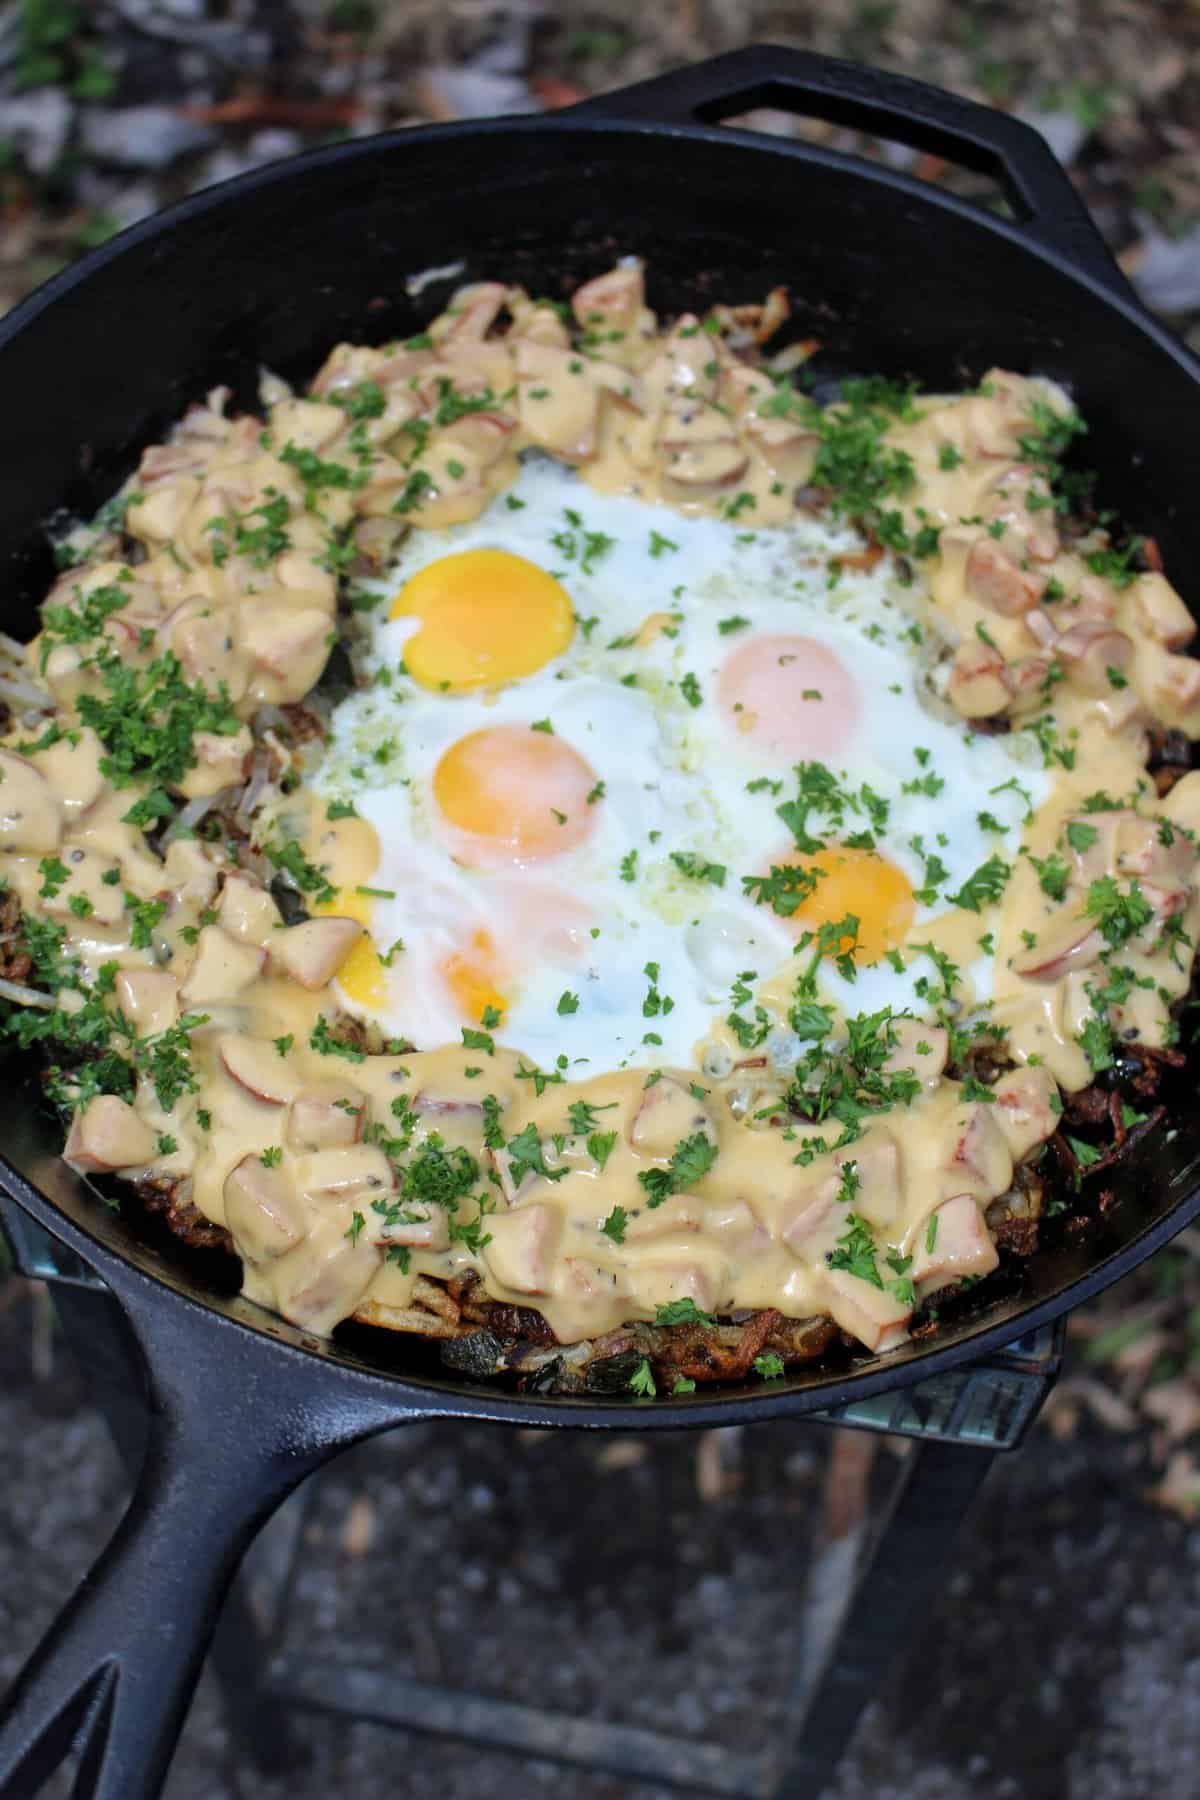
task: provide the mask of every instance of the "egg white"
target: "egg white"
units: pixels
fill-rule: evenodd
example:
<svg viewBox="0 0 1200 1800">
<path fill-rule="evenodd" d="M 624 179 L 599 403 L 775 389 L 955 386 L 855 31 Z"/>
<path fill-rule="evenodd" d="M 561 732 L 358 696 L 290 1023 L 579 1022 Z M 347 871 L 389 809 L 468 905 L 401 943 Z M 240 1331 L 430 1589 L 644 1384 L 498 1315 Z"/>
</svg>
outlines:
<svg viewBox="0 0 1200 1800">
<path fill-rule="evenodd" d="M 831 587 L 830 558 L 862 548 L 854 532 L 812 517 L 762 533 L 724 519 L 687 518 L 627 497 L 594 494 L 575 473 L 536 455 L 524 463 L 515 486 L 473 522 L 442 531 L 413 531 L 388 576 L 367 586 L 379 596 L 366 664 L 375 681 L 336 708 L 329 749 L 315 782 L 323 796 L 350 799 L 377 830 L 383 855 L 371 885 L 395 897 L 375 900 L 370 928 L 378 949 L 404 942 L 387 973 L 388 999 L 377 1014 L 388 1033 L 425 1048 L 457 1040 L 464 1023 L 437 972 L 442 959 L 483 929 L 497 942 L 513 975 L 509 1007 L 495 1036 L 540 1064 L 581 1074 L 627 1065 L 688 1064 L 728 1008 L 738 978 L 764 981 L 792 958 L 793 939 L 779 918 L 743 897 L 741 876 L 764 870 L 789 842 L 775 808 L 796 790 L 792 769 L 769 764 L 722 719 L 716 701 L 721 664 L 754 635 L 799 634 L 821 640 L 853 674 L 865 699 L 859 730 L 831 767 L 855 790 L 865 781 L 891 808 L 876 846 L 921 888 L 925 853 L 936 853 L 948 872 L 937 905 L 918 909 L 913 936 L 990 855 L 1014 856 L 1024 818 L 1048 793 L 1049 778 L 1025 757 L 1022 738 L 972 734 L 940 709 L 928 681 L 931 648 L 887 559 L 869 571 L 845 569 Z M 404 672 L 403 649 L 417 622 L 386 619 L 386 605 L 416 571 L 451 553 L 493 547 L 525 557 L 557 577 L 570 595 L 578 626 L 567 651 L 539 671 L 494 692 L 432 693 Z M 586 843 L 547 862 L 502 872 L 461 868 L 452 860 L 432 799 L 433 771 L 450 744 L 483 727 L 539 720 L 577 750 L 605 785 Z M 887 1006 L 920 1010 L 920 965 L 899 972 L 885 959 L 847 982 L 823 965 L 821 987 L 847 1013 Z M 722 887 L 686 878 L 670 859 L 677 850 L 726 867 Z M 971 971 L 978 998 L 991 996 L 991 960 L 982 954 Z M 666 615 L 651 643 L 628 644 L 651 615 Z M 933 794 L 903 789 L 933 772 L 943 785 Z M 979 826 L 983 810 L 1007 827 L 1001 834 Z M 747 789 L 765 775 L 783 790 Z"/>
</svg>

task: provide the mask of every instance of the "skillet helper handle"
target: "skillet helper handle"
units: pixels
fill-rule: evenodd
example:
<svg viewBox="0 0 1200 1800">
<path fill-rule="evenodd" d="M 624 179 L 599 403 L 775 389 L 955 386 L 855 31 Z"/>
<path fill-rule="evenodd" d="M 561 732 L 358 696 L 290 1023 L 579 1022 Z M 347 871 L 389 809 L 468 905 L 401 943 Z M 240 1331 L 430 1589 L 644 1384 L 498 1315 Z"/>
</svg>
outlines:
<svg viewBox="0 0 1200 1800">
<path fill-rule="evenodd" d="M 176 1313 L 181 1303 L 131 1270 L 121 1298 L 132 1313 L 150 1374 L 151 1427 L 142 1472 L 130 1506 L 111 1541 L 76 1591 L 0 1706 L 0 1798 L 30 1800 L 74 1752 L 81 1754 L 72 1800 L 158 1800 L 225 1593 L 251 1538 L 290 1491 L 336 1450 L 398 1420 L 395 1408 L 339 1390 L 331 1400 L 318 1398 L 309 1359 L 281 1357 L 264 1368 L 259 1344 L 231 1329 L 223 1355 L 208 1333 L 189 1332 Z"/>
<path fill-rule="evenodd" d="M 801 50 L 766 44 L 749 46 L 575 105 L 569 114 L 683 123 L 713 123 L 762 106 L 862 130 L 990 176 L 1000 182 L 1025 232 L 1125 300 L 1133 295 L 1061 164 L 1037 130 L 1000 111 L 902 75 Z"/>
</svg>

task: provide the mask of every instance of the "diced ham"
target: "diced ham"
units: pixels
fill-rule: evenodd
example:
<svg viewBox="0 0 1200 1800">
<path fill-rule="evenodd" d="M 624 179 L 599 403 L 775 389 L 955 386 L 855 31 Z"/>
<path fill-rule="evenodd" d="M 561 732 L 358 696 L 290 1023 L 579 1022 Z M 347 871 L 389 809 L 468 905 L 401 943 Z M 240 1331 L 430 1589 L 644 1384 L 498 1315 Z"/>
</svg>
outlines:
<svg viewBox="0 0 1200 1800">
<path fill-rule="evenodd" d="M 316 991 L 332 980 L 362 936 L 363 928 L 359 922 L 349 918 L 328 916 L 309 920 L 274 933 L 269 945 L 272 965 L 286 973 L 307 989 Z"/>
<path fill-rule="evenodd" d="M 1184 774 L 1160 804 L 1160 812 L 1174 824 L 1184 828 L 1200 838 L 1200 769 Z"/>
<path fill-rule="evenodd" d="M 404 1220 L 384 1225 L 380 1232 L 380 1242 L 388 1246 L 393 1245 L 436 1252 L 447 1250 L 450 1244 L 448 1216 L 442 1208 L 432 1207 L 424 1211 L 406 1207 Z"/>
<path fill-rule="evenodd" d="M 521 425 L 534 443 L 574 461 L 583 461 L 595 453 L 598 416 L 598 396 L 583 359 L 569 351 L 525 339 L 517 345 L 518 409 Z"/>
<path fill-rule="evenodd" d="M 260 975 L 264 961 L 264 953 L 255 946 L 238 942 L 218 926 L 210 925 L 201 929 L 197 940 L 194 959 L 180 988 L 180 1000 L 186 1008 L 235 999 Z"/>
<path fill-rule="evenodd" d="M 268 949 L 274 941 L 277 929 L 283 925 L 279 909 L 271 895 L 256 882 L 240 872 L 230 872 L 226 876 L 217 910 L 218 922 L 226 933 L 237 940 Z"/>
<path fill-rule="evenodd" d="M 157 1150 L 156 1136 L 129 1104 L 117 1096 L 99 1095 L 74 1117 L 63 1153 L 64 1160 L 79 1173 L 104 1173 L 147 1165 L 154 1160 Z"/>
<path fill-rule="evenodd" d="M 936 1086 L 948 1060 L 948 1033 L 945 1028 L 929 1024 L 921 1020 L 901 1017 L 892 1020 L 888 1027 L 889 1034 L 895 1041 L 885 1057 L 883 1067 L 889 1072 L 911 1071 L 927 1086 Z"/>
<path fill-rule="evenodd" d="M 259 1152 L 242 1158 L 226 1178 L 223 1190 L 226 1224 L 242 1254 L 254 1262 L 263 1262 L 286 1253 L 301 1241 L 308 1231 L 309 1220 L 302 1198 L 295 1190 L 289 1174 L 283 1167 L 265 1165 Z"/>
<path fill-rule="evenodd" d="M 255 1099 L 271 1105 L 285 1105 L 293 1099 L 301 1084 L 299 1075 L 287 1057 L 281 1054 L 272 1040 L 231 1032 L 219 1037 L 217 1044 L 217 1056 L 226 1074 Z"/>
<path fill-rule="evenodd" d="M 202 844 L 194 839 L 177 838 L 169 845 L 164 862 L 162 873 L 163 886 L 171 894 L 174 905 L 191 903 L 201 908 L 206 907 L 216 892 L 217 870 Z"/>
<path fill-rule="evenodd" d="M 1046 581 L 1042 574 L 1021 568 L 996 539 L 985 536 L 976 540 L 968 555 L 966 567 L 966 586 L 971 597 L 994 613 L 1007 617 L 1015 617 L 1026 614 L 1036 607 L 1045 589 Z"/>
<path fill-rule="evenodd" d="M 296 1157 L 293 1166 L 295 1183 L 299 1190 L 320 1202 L 339 1201 L 365 1210 L 367 1202 L 395 1194 L 395 1184 L 391 1166 L 381 1149 L 371 1145 L 354 1144 L 346 1147 L 322 1149 Z"/>
<path fill-rule="evenodd" d="M 378 1244 L 365 1232 L 350 1236 L 344 1212 L 339 1208 L 327 1218 L 319 1220 L 307 1237 L 274 1265 L 274 1289 L 282 1317 L 321 1336 L 353 1312 L 381 1266 L 382 1252 Z"/>
<path fill-rule="evenodd" d="M 1153 697 L 1156 704 L 1162 709 L 1173 714 L 1188 714 L 1200 705 L 1200 661 L 1185 656 L 1167 655 L 1164 659 L 1154 684 Z"/>
<path fill-rule="evenodd" d="M 1162 574 L 1153 572 L 1139 575 L 1130 586 L 1129 597 L 1135 623 L 1143 634 L 1172 651 L 1181 651 L 1191 642 L 1196 632 L 1196 624 L 1183 600 Z"/>
<path fill-rule="evenodd" d="M 0 749 L 0 850 L 45 855 L 57 849 L 62 838 L 62 807 L 57 795 L 31 761 L 11 751 Z"/>
<path fill-rule="evenodd" d="M 1006 1071 L 993 1086 L 995 1121 L 1004 1135 L 1014 1163 L 1022 1161 L 1034 1147 L 1049 1138 L 1058 1126 L 1062 1111 L 1057 1082 L 1044 1066 L 1025 1066 Z"/>
<path fill-rule="evenodd" d="M 968 718 L 992 717 L 1006 709 L 1013 696 L 1014 687 L 1004 658 L 996 649 L 978 640 L 965 640 L 958 648 L 952 663 L 947 692 L 947 697 L 958 712 Z"/>
<path fill-rule="evenodd" d="M 310 1152 L 353 1145 L 361 1139 L 366 1109 L 366 1096 L 351 1083 L 329 1082 L 306 1087 L 295 1094 L 290 1106 L 285 1132 L 286 1143 L 297 1150 Z"/>
<path fill-rule="evenodd" d="M 242 781 L 248 760 L 253 750 L 253 740 L 248 727 L 242 726 L 233 734 L 221 734 L 208 731 L 197 731 L 193 738 L 195 761 L 178 784 L 179 792 L 186 798 L 213 795 Z"/>
<path fill-rule="evenodd" d="M 114 997 L 119 1011 L 141 1037 L 156 1035 L 174 1025 L 178 1016 L 178 983 L 175 977 L 166 971 L 143 968 L 120 969 L 115 978 Z"/>
<path fill-rule="evenodd" d="M 493 1279 L 502 1286 L 519 1293 L 540 1294 L 549 1291 L 551 1265 L 557 1251 L 561 1230 L 561 1217 L 555 1208 L 542 1203 L 533 1203 L 488 1218 L 488 1228 L 491 1238 L 482 1253 Z"/>
<path fill-rule="evenodd" d="M 890 1284 L 881 1289 L 845 1270 L 826 1272 L 825 1287 L 828 1310 L 841 1328 L 873 1351 L 881 1352 L 904 1340 L 906 1326 L 912 1311 L 911 1305 L 899 1298 Z"/>
<path fill-rule="evenodd" d="M 643 1156 L 668 1159 L 681 1140 L 700 1131 L 712 1143 L 716 1136 L 710 1112 L 704 1101 L 696 1098 L 685 1085 L 673 1077 L 665 1075 L 643 1090 L 638 1107 L 628 1124 L 627 1133 L 630 1144 Z"/>
<path fill-rule="evenodd" d="M 999 1257 L 975 1198 L 968 1193 L 947 1198 L 934 1212 L 937 1223 L 932 1249 L 927 1249 L 928 1227 L 919 1228 L 911 1272 L 914 1281 L 927 1287 L 961 1279 L 965 1276 L 984 1276 L 998 1267 Z"/>
<path fill-rule="evenodd" d="M 634 331 L 645 303 L 645 285 L 642 265 L 631 261 L 585 283 L 572 295 L 571 306 L 577 320 L 586 329 L 617 330 L 627 334 Z"/>
<path fill-rule="evenodd" d="M 1056 654 L 1073 685 L 1088 693 L 1106 694 L 1115 686 L 1108 671 L 1115 671 L 1119 678 L 1129 666 L 1133 656 L 1133 641 L 1124 633 L 1100 621 L 1078 620 L 1057 638 Z"/>
<path fill-rule="evenodd" d="M 952 1148 L 942 1167 L 942 1191 L 951 1195 L 970 1192 L 989 1199 L 1006 1190 L 1012 1179 L 1012 1159 L 1004 1135 L 993 1115 L 994 1103 L 977 1101 L 967 1103 L 955 1121 Z"/>
<path fill-rule="evenodd" d="M 1032 980 L 1043 982 L 1056 982 L 1072 971 L 1089 967 L 1097 961 L 1105 946 L 1104 938 L 1091 920 L 1067 912 L 1055 916 L 1048 925 L 1038 931 L 1034 945 L 1014 957 L 1012 966 L 1016 973 Z"/>
</svg>

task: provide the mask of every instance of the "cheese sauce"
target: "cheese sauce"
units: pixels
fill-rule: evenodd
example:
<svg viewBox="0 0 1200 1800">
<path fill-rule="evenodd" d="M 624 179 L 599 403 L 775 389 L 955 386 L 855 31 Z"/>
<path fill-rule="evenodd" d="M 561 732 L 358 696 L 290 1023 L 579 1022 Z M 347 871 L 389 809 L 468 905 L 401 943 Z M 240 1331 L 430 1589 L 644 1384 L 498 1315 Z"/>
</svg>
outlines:
<svg viewBox="0 0 1200 1800">
<path fill-rule="evenodd" d="M 1049 446 L 1070 427 L 1071 404 L 1052 384 L 995 371 L 974 394 L 892 403 L 875 449 L 908 467 L 879 529 L 916 572 L 909 603 L 941 652 L 934 677 L 944 708 L 968 730 L 1028 731 L 1053 777 L 1048 798 L 1026 820 L 1021 855 L 903 946 L 900 961 L 930 960 L 927 1017 L 828 1018 L 827 1039 L 779 1064 L 717 1023 L 696 1066 L 624 1069 L 571 1081 L 472 1031 L 469 1046 L 381 1048 L 345 1015 L 332 983 L 357 958 L 360 981 L 380 966 L 359 892 L 377 870 L 380 844 L 364 819 L 333 816 L 297 783 L 303 758 L 288 713 L 318 682 L 335 638 L 338 574 L 352 563 L 386 569 L 404 532 L 471 520 L 513 481 L 522 449 L 549 451 L 597 489 L 765 528 L 793 520 L 823 473 L 821 417 L 756 350 L 787 312 L 782 298 L 659 327 L 632 261 L 585 285 L 564 310 L 493 282 L 464 289 L 425 335 L 381 350 L 339 345 L 304 398 L 268 379 L 265 418 L 226 419 L 219 391 L 146 455 L 124 498 L 124 530 L 143 552 L 132 567 L 103 528 L 74 537 L 83 559 L 50 594 L 28 663 L 53 712 L 13 726 L 0 750 L 0 844 L 5 882 L 44 934 L 34 947 L 32 1016 L 56 993 L 61 1040 L 110 1052 L 109 1074 L 59 1082 L 74 1115 L 65 1155 L 79 1169 L 165 1183 L 233 1236 L 250 1297 L 317 1333 L 352 1315 L 404 1329 L 428 1327 L 413 1289 L 473 1269 L 494 1298 L 537 1308 L 566 1343 L 684 1304 L 683 1317 L 772 1307 L 795 1319 L 826 1315 L 874 1350 L 895 1345 L 924 1294 L 998 1261 L 986 1215 L 1057 1126 L 1062 1099 L 1109 1065 L 1120 1042 L 1170 1043 L 1199 928 L 1200 775 L 1187 775 L 1162 798 L 1147 771 L 1152 730 L 1200 735 L 1200 665 L 1182 654 L 1195 627 L 1163 574 L 1128 570 L 1101 535 L 1065 542 L 1051 493 Z M 964 1071 L 960 1027 L 977 1020 L 1001 1074 L 986 1085 Z M 991 1009 L 976 1007 L 967 971 L 983 937 L 995 944 Z M 284 872 L 311 915 L 288 924 L 265 883 Z M 794 995 L 792 967 L 755 996 L 782 1024 Z"/>
</svg>

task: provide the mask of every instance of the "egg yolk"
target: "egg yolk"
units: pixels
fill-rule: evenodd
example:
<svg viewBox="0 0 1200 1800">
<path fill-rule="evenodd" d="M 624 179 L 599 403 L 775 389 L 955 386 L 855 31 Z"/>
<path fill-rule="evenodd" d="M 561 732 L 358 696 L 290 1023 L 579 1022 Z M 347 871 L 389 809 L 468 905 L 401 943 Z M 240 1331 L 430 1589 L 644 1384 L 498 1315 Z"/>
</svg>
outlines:
<svg viewBox="0 0 1200 1800">
<path fill-rule="evenodd" d="M 369 934 L 372 906 L 371 898 L 343 888 L 332 900 L 320 904 L 316 909 L 319 914 L 353 918 L 367 929 L 338 971 L 337 981 L 350 1003 L 370 1009 L 382 1008 L 388 997 L 386 970 Z"/>
<path fill-rule="evenodd" d="M 522 557 L 501 550 L 478 549 L 443 557 L 422 569 L 405 584 L 391 606 L 389 617 L 416 616 L 421 625 L 404 646 L 405 665 L 415 681 L 430 690 L 457 692 L 512 682 L 537 671 L 567 648 L 574 632 L 574 613 L 566 590 L 544 570 Z"/>
<path fill-rule="evenodd" d="M 472 935 L 466 948 L 452 952 L 441 961 L 440 972 L 462 1015 L 473 1023 L 481 1021 L 489 1007 L 502 1015 L 510 1004 L 501 986 L 506 977 L 494 940 L 485 929 L 477 929 Z"/>
<path fill-rule="evenodd" d="M 574 748 L 551 733 L 515 724 L 480 729 L 456 741 L 442 756 L 433 774 L 433 798 L 444 820 L 456 830 L 455 855 L 467 865 L 494 867 L 543 861 L 577 847 L 590 835 L 597 810 L 587 799 L 597 786 L 594 772 Z"/>
<path fill-rule="evenodd" d="M 804 858 L 792 852 L 779 859 L 774 867 L 799 867 L 817 876 L 815 888 L 783 922 L 797 937 L 851 916 L 858 920 L 857 938 L 848 934 L 830 948 L 833 955 L 851 953 L 856 963 L 870 965 L 904 943 L 915 916 L 915 901 L 910 882 L 902 870 L 877 852 L 835 844 Z"/>
<path fill-rule="evenodd" d="M 767 758 L 788 761 L 839 754 L 847 749 L 859 728 L 864 702 L 856 679 L 833 650 L 815 638 L 778 634 L 750 638 L 727 658 L 719 674 L 718 695 L 724 722 L 743 744 Z"/>
</svg>

